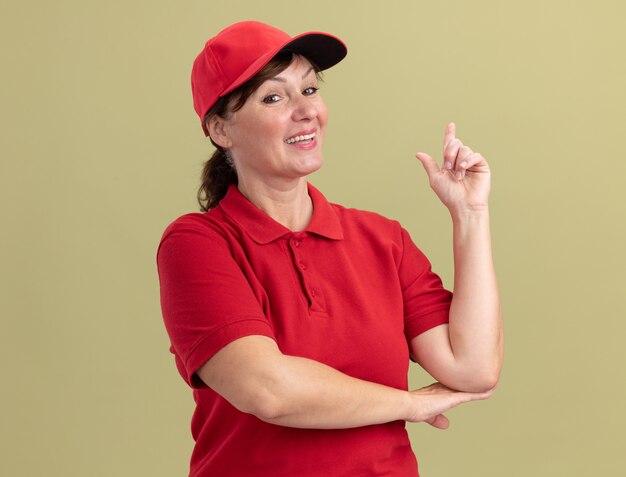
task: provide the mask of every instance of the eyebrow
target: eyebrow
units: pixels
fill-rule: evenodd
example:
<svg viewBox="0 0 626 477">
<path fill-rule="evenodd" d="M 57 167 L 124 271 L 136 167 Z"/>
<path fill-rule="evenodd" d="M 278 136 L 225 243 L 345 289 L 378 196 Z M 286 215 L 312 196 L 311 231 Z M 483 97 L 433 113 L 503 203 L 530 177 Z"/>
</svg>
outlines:
<svg viewBox="0 0 626 477">
<path fill-rule="evenodd" d="M 287 79 L 276 76 L 275 77 L 269 78 L 268 81 L 270 80 L 282 82 L 286 82 L 286 80 Z M 314 68 L 312 66 L 302 75 L 302 79 L 305 79 L 313 70 L 314 72 Z"/>
</svg>

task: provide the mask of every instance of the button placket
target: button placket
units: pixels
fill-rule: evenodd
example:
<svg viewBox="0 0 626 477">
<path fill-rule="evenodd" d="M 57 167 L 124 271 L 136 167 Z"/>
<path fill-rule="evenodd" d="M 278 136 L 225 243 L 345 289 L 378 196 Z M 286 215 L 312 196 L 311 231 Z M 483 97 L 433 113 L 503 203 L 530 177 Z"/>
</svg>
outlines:
<svg viewBox="0 0 626 477">
<path fill-rule="evenodd" d="M 325 311 L 325 303 L 324 298 L 315 284 L 315 274 L 309 270 L 310 263 L 306 251 L 307 251 L 305 238 L 301 235 L 296 236 L 292 236 L 289 241 L 289 245 L 292 253 L 294 267 L 296 268 L 300 281 L 303 293 L 306 299 L 310 311 Z"/>
<path fill-rule="evenodd" d="M 306 265 L 302 257 L 302 248 L 303 240 L 298 236 L 290 238 L 289 243 L 292 254 L 293 262 L 298 274 L 302 292 L 304 294 L 309 307 L 311 306 L 311 299 L 308 292 L 308 287 L 307 280 L 305 275 Z"/>
</svg>

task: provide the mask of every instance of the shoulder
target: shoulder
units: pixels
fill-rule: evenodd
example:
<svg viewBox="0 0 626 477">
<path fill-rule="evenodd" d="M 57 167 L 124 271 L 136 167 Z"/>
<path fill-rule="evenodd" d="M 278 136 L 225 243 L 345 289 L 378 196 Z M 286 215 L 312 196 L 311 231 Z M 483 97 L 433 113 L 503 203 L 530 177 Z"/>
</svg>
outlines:
<svg viewBox="0 0 626 477">
<path fill-rule="evenodd" d="M 191 212 L 180 216 L 167 225 L 160 239 L 157 251 L 157 256 L 166 243 L 172 246 L 184 247 L 191 244 L 200 245 L 219 244 L 217 243 L 226 244 L 226 235 L 225 230 L 226 226 L 223 213 L 218 207 L 207 212 Z"/>
<path fill-rule="evenodd" d="M 347 207 L 331 202 L 331 206 L 339 218 L 345 233 L 361 233 L 372 234 L 379 237 L 395 237 L 400 238 L 402 227 L 398 221 L 387 217 L 375 212 L 354 208 Z"/>
<path fill-rule="evenodd" d="M 167 225 L 161 237 L 161 243 L 167 238 L 175 234 L 182 233 L 199 232 L 210 233 L 211 230 L 219 230 L 219 219 L 217 220 L 219 213 L 214 209 L 207 212 L 191 212 L 180 216 Z"/>
<path fill-rule="evenodd" d="M 180 216 L 167 225 L 163 233 L 162 239 L 173 233 L 185 230 L 193 230 L 197 229 L 202 230 L 208 228 L 210 223 L 212 222 L 211 217 L 213 210 L 206 212 L 191 212 Z"/>
<path fill-rule="evenodd" d="M 331 205 L 340 219 L 345 238 L 350 246 L 369 250 L 374 253 L 384 254 L 388 250 L 399 261 L 403 261 L 406 255 L 416 255 L 422 261 L 426 258 L 414 241 L 408 231 L 399 221 L 375 212 L 347 207 L 332 202 Z"/>
</svg>

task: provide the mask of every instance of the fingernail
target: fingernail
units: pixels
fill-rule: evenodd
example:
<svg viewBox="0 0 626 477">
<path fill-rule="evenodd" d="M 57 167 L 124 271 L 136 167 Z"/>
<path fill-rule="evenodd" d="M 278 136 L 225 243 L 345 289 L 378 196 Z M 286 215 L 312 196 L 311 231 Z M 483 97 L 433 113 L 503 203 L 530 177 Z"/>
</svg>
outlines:
<svg viewBox="0 0 626 477">
<path fill-rule="evenodd" d="M 456 176 L 457 180 L 461 180 L 462 178 L 462 172 L 460 171 L 456 171 L 455 174 L 455 178 Z"/>
<path fill-rule="evenodd" d="M 451 169 L 452 167 L 452 165 L 450 161 L 445 161 L 444 164 L 444 169 Z"/>
<path fill-rule="evenodd" d="M 460 166 L 461 168 L 465 169 L 467 166 L 467 161 L 466 163 L 465 161 L 461 163 Z"/>
</svg>

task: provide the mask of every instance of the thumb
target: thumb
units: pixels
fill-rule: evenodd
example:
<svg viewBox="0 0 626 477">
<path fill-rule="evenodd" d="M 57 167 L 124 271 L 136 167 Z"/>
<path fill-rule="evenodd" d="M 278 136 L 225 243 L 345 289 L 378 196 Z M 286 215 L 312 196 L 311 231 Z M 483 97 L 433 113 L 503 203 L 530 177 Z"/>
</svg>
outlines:
<svg viewBox="0 0 626 477">
<path fill-rule="evenodd" d="M 422 152 L 416 153 L 416 157 L 422 164 L 426 172 L 429 177 L 436 173 L 440 170 L 438 165 L 432 157 L 427 154 Z"/>
<path fill-rule="evenodd" d="M 429 419 L 425 420 L 425 422 L 436 428 L 444 430 L 449 428 L 450 423 L 446 416 L 443 415 L 443 414 L 439 414 Z"/>
</svg>

